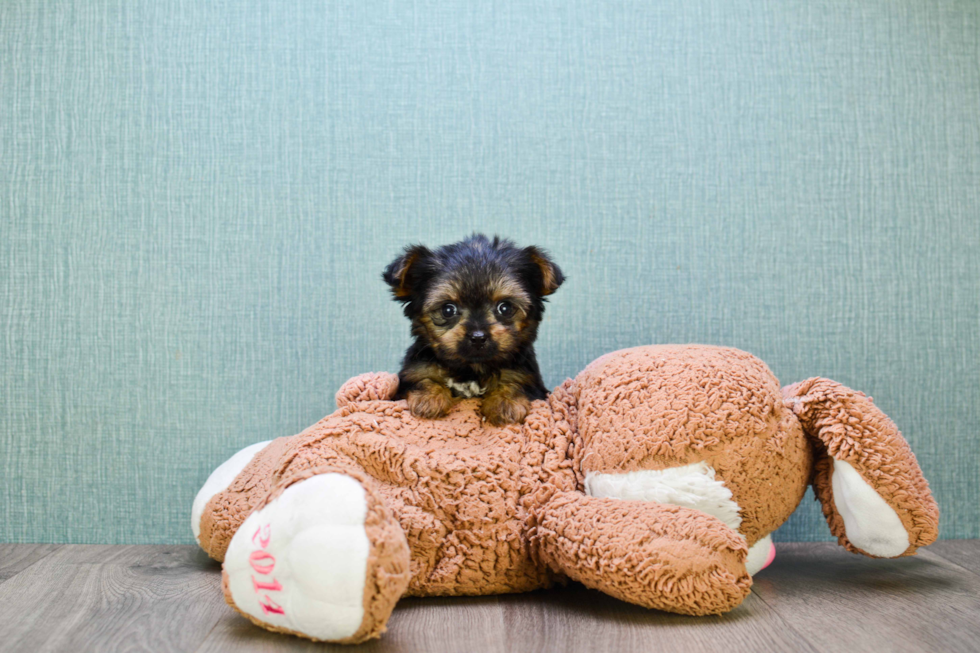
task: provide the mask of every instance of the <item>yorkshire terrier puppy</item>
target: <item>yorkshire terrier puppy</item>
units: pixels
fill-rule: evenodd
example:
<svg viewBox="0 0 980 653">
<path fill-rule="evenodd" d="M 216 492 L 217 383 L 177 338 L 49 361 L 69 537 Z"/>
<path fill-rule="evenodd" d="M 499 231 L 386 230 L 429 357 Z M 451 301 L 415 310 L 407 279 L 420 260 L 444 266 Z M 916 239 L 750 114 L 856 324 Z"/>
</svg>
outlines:
<svg viewBox="0 0 980 653">
<path fill-rule="evenodd" d="M 420 245 L 410 246 L 384 270 L 383 277 L 410 320 L 414 340 L 403 360 L 396 399 L 406 399 L 413 414 L 427 419 L 446 415 L 459 398 L 482 397 L 482 415 L 495 425 L 524 421 L 532 400 L 545 398 L 548 393 L 541 378 L 533 347 L 544 308 L 545 297 L 555 292 L 564 280 L 562 272 L 543 251 L 535 247 L 519 248 L 509 240 L 473 235 L 465 240 L 433 250 Z"/>
</svg>

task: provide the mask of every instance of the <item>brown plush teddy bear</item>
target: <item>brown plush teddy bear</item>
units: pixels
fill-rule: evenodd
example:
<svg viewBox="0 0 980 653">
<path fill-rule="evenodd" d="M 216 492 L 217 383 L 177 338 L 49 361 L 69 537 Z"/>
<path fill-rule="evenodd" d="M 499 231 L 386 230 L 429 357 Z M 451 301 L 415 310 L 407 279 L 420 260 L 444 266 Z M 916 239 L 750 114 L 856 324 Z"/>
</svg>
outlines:
<svg viewBox="0 0 980 653">
<path fill-rule="evenodd" d="M 478 399 L 461 400 L 444 420 L 414 418 L 403 401 L 392 401 L 398 378 L 391 374 L 366 374 L 349 380 L 336 395 L 339 410 L 297 435 L 254 445 L 233 456 L 213 473 L 193 503 L 194 534 L 208 555 L 223 562 L 224 597 L 236 610 L 263 627 L 319 640 L 352 643 L 378 636 L 400 596 L 471 595 L 529 591 L 569 578 L 633 604 L 691 615 L 723 613 L 736 607 L 750 591 L 752 575 L 772 559 L 771 533 L 791 515 L 811 482 L 833 533 L 848 550 L 876 557 L 908 556 L 937 537 L 938 510 L 914 456 L 892 421 L 863 394 L 818 377 L 782 388 L 765 364 L 743 351 L 705 346 L 648 346 L 606 354 L 533 406 L 524 423 L 494 428 L 481 418 Z"/>
</svg>

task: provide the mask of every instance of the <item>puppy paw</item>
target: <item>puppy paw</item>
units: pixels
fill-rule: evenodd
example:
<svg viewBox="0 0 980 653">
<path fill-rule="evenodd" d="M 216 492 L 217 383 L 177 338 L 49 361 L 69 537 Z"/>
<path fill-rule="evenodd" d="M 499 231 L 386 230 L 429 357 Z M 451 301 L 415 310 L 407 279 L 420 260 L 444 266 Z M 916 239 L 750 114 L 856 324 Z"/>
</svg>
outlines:
<svg viewBox="0 0 980 653">
<path fill-rule="evenodd" d="M 498 426 L 514 423 L 522 423 L 530 409 L 530 403 L 526 397 L 522 396 L 513 397 L 501 394 L 490 394 L 483 401 L 481 409 L 483 416 L 492 424 Z"/>
<path fill-rule="evenodd" d="M 428 387 L 413 390 L 408 393 L 406 397 L 408 405 L 413 415 L 426 419 L 433 419 L 445 416 L 453 406 L 453 399 L 451 391 L 446 387 L 432 383 Z"/>
</svg>

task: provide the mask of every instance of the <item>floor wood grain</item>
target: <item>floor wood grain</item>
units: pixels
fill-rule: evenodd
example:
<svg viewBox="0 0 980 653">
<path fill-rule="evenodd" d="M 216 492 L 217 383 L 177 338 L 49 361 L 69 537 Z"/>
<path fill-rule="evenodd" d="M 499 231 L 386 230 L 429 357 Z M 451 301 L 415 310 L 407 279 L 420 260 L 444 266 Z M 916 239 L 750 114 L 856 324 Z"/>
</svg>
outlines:
<svg viewBox="0 0 980 653">
<path fill-rule="evenodd" d="M 388 631 L 379 639 L 361 645 L 353 649 L 348 646 L 320 644 L 274 634 L 253 626 L 240 617 L 232 614 L 221 620 L 200 649 L 200 653 L 281 653 L 299 651 L 335 651 L 377 653 L 431 651 L 461 651 L 477 653 L 516 650 L 508 646 L 501 603 L 509 597 L 408 598 L 399 603 L 388 624 Z"/>
<path fill-rule="evenodd" d="M 5 651 L 190 651 L 197 648 L 227 609 L 220 590 L 220 568 L 194 547 L 177 546 L 63 546 L 0 585 L 0 641 Z"/>
<path fill-rule="evenodd" d="M 220 589 L 220 567 L 193 547 L 0 545 L 0 651 L 178 651 L 218 653 L 321 651 L 409 652 L 492 651 L 566 652 L 607 651 L 975 651 L 980 650 L 980 540 L 939 542 L 915 557 L 896 560 L 875 560 L 849 554 L 832 543 L 779 544 L 776 562 L 757 576 L 752 595 L 732 613 L 715 617 L 687 617 L 639 608 L 577 585 L 519 595 L 466 598 L 408 599 L 398 604 L 383 638 L 355 648 L 319 644 L 268 632 L 249 624 L 224 604 Z"/>
<path fill-rule="evenodd" d="M 788 628 L 781 617 L 752 594 L 734 611 L 721 616 L 693 617 L 650 610 L 624 603 L 601 593 L 576 584 L 564 589 L 517 596 L 504 603 L 508 647 L 502 650 L 587 652 L 611 650 L 616 651 L 719 651 L 723 643 L 725 651 L 812 651 L 808 643 Z"/>
<path fill-rule="evenodd" d="M 914 557 L 895 559 L 872 559 L 849 554 L 835 543 L 779 544 L 776 562 L 757 577 L 752 591 L 783 617 L 788 624 L 818 650 L 837 651 L 977 651 L 980 647 L 980 578 L 926 549 Z"/>
<path fill-rule="evenodd" d="M 0 544 L 0 583 L 14 576 L 57 550 L 61 545 L 45 544 Z"/>
<path fill-rule="evenodd" d="M 945 540 L 934 543 L 927 550 L 976 574 L 980 574 L 980 546 L 976 540 Z"/>
</svg>

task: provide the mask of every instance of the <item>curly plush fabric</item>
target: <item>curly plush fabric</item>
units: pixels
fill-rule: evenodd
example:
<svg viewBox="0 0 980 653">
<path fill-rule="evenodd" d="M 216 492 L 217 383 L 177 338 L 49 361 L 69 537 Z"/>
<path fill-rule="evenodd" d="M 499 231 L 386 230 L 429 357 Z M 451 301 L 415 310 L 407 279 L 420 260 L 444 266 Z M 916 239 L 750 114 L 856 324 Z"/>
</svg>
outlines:
<svg viewBox="0 0 980 653">
<path fill-rule="evenodd" d="M 648 607 L 695 615 L 724 613 L 737 606 L 750 591 L 751 581 L 744 564 L 747 553 L 746 541 L 719 521 L 697 510 L 655 503 L 589 497 L 577 492 L 563 492 L 555 495 L 543 506 L 531 537 L 537 546 L 542 560 L 552 568 L 565 570 L 570 578 L 620 599 Z"/>
<path fill-rule="evenodd" d="M 402 401 L 392 401 L 398 378 L 388 373 L 362 375 L 347 382 L 337 393 L 338 410 L 296 436 L 274 440 L 254 455 L 226 487 L 200 497 L 199 543 L 213 558 L 225 561 L 225 599 L 252 621 L 271 629 L 329 641 L 356 642 L 380 635 L 396 601 L 403 595 L 469 595 L 528 591 L 570 578 L 637 605 L 695 615 L 724 613 L 738 605 L 751 590 L 746 554 L 790 516 L 812 478 L 831 528 L 849 550 L 866 553 L 854 544 L 833 498 L 834 459 L 855 469 L 847 482 L 897 515 L 884 534 L 856 502 L 846 517 L 862 528 L 860 541 L 901 543 L 903 556 L 935 539 L 938 511 L 912 453 L 893 424 L 865 396 L 825 379 L 812 379 L 783 389 L 763 362 L 739 350 L 701 346 L 649 346 L 606 354 L 533 405 L 524 423 L 495 428 L 481 419 L 479 399 L 461 400 L 443 420 L 419 420 Z M 358 611 L 328 607 L 351 599 L 318 591 L 315 607 L 309 601 L 303 569 L 327 579 L 346 549 L 332 547 L 330 525 L 310 529 L 317 546 L 289 547 L 279 523 L 288 524 L 287 532 L 318 519 L 316 505 L 285 501 L 285 491 L 326 475 L 340 475 L 364 500 L 313 494 L 322 502 L 362 501 L 357 505 L 335 507 L 339 514 L 364 514 L 353 527 L 370 546 L 341 570 L 365 569 Z"/>
</svg>

